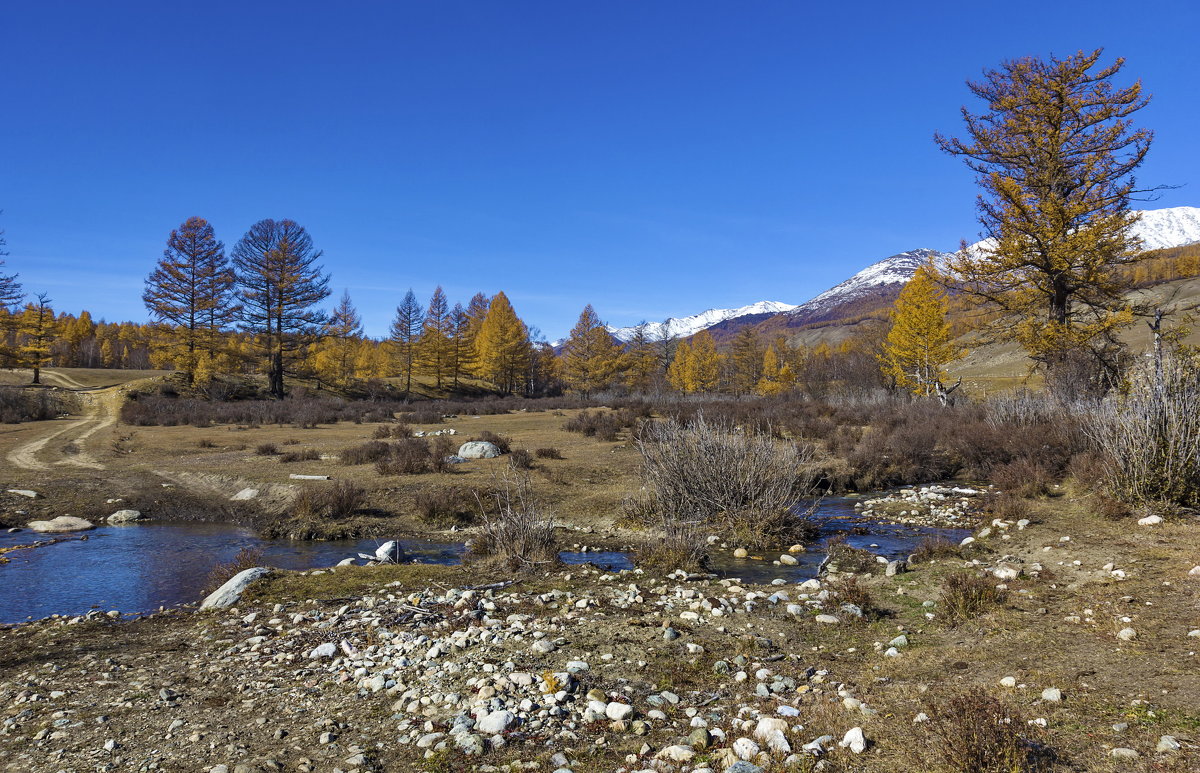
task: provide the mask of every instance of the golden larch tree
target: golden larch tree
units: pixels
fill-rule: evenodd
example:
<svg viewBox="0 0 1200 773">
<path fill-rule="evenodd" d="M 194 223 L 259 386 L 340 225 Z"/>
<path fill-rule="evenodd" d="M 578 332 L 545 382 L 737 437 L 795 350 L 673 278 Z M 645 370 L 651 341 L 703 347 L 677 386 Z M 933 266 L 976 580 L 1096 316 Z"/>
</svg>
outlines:
<svg viewBox="0 0 1200 773">
<path fill-rule="evenodd" d="M 946 365 L 963 356 L 964 352 L 954 341 L 947 318 L 946 293 L 935 279 L 934 268 L 929 265 L 919 267 L 911 280 L 902 288 L 891 313 L 891 326 L 883 346 L 883 352 L 880 358 L 883 372 L 899 386 L 919 395 L 935 396 L 943 389 Z"/>
<path fill-rule="evenodd" d="M 50 306 L 50 300 L 44 292 L 34 296 L 34 300 L 27 304 L 19 318 L 18 327 L 19 337 L 18 355 L 22 366 L 32 369 L 32 384 L 40 384 L 40 370 L 51 362 L 54 344 L 58 334 L 58 326 L 54 311 Z"/>
<path fill-rule="evenodd" d="M 487 313 L 480 327 L 475 346 L 478 374 L 502 392 L 508 394 L 518 391 L 522 386 L 530 365 L 532 352 L 528 329 L 518 316 L 504 293 L 499 291 L 490 301 Z"/>
<path fill-rule="evenodd" d="M 562 377 L 568 390 L 585 395 L 590 395 L 611 386 L 616 379 L 621 362 L 621 350 L 590 304 L 583 309 L 564 346 L 562 354 Z"/>
<path fill-rule="evenodd" d="M 445 293 L 439 285 L 431 297 L 428 307 L 425 313 L 418 345 L 418 359 L 422 372 L 434 376 L 436 388 L 440 390 L 445 378 L 452 375 L 453 363 L 453 322 Z"/>
</svg>

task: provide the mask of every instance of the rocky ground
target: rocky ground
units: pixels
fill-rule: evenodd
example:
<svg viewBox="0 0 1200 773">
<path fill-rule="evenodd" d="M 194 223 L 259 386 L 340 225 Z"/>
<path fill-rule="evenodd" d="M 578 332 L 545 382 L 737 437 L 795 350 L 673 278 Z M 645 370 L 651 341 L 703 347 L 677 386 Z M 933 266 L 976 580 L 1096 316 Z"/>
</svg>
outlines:
<svg viewBox="0 0 1200 773">
<path fill-rule="evenodd" d="M 205 612 L 185 608 L 130 621 L 98 612 L 87 618 L 56 619 L 0 630 L 0 771 L 245 771 L 519 770 L 566 771 L 947 770 L 954 742 L 970 734 L 972 720 L 954 700 L 976 687 L 999 700 L 1033 762 L 1057 771 L 1188 770 L 1200 769 L 1200 604 L 1196 524 L 1177 522 L 1141 526 L 1102 519 L 1064 497 L 1035 505 L 1026 524 L 997 520 L 961 548 L 946 548 L 889 577 L 882 569 L 797 584 L 755 586 L 699 575 L 562 570 L 520 578 L 482 567 L 382 566 L 301 573 L 275 572 L 251 586 L 235 608 Z M 952 622 L 946 578 L 965 573 L 1004 595 L 969 619 Z"/>
</svg>

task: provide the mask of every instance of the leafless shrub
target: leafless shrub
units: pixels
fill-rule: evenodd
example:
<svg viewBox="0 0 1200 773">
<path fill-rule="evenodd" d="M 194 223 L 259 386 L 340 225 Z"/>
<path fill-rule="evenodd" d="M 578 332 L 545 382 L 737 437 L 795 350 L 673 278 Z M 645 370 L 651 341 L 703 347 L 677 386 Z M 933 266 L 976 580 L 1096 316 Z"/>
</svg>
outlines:
<svg viewBox="0 0 1200 773">
<path fill-rule="evenodd" d="M 724 533 L 747 545 L 765 543 L 784 536 L 799 522 L 792 511 L 800 496 L 811 487 L 811 480 L 801 480 L 800 466 L 810 458 L 810 449 L 778 441 L 766 435 L 744 432 L 728 424 L 708 421 L 700 414 L 687 423 L 669 419 L 647 425 L 636 442 L 643 457 L 643 478 L 664 523 L 693 521 L 703 528 Z"/>
<path fill-rule="evenodd" d="M 343 450 L 340 454 L 340 461 L 342 465 L 351 466 L 365 464 L 371 464 L 387 457 L 389 453 L 389 444 L 378 440 L 372 440 Z"/>
<path fill-rule="evenodd" d="M 57 412 L 49 392 L 42 390 L 28 390 L 17 387 L 0 387 L 0 423 L 17 423 L 54 418 Z"/>
<path fill-rule="evenodd" d="M 293 463 L 301 461 L 312 461 L 320 459 L 320 452 L 315 449 L 301 449 L 303 450 L 292 451 L 281 454 L 279 458 L 280 463 Z"/>
<path fill-rule="evenodd" d="M 555 447 L 543 447 L 535 450 L 535 456 L 540 459 L 551 459 L 560 460 L 564 458 L 560 450 Z"/>
<path fill-rule="evenodd" d="M 927 537 L 919 544 L 912 554 L 913 561 L 917 563 L 928 563 L 936 560 L 947 559 L 963 559 L 968 551 L 968 546 L 963 546 L 959 543 L 943 537 Z"/>
<path fill-rule="evenodd" d="M 846 615 L 851 619 L 864 622 L 878 619 L 884 616 L 885 612 L 878 605 L 867 587 L 861 583 L 856 576 L 847 576 L 833 579 L 827 583 L 826 587 L 839 605 L 849 605 L 861 612 L 861 615 Z"/>
<path fill-rule="evenodd" d="M 404 421 L 413 424 L 440 424 L 443 420 L 443 412 L 439 406 L 429 406 L 411 407 L 403 409 Z"/>
<path fill-rule="evenodd" d="M 826 551 L 829 559 L 828 564 L 830 568 L 842 573 L 869 573 L 875 571 L 880 565 L 876 560 L 875 555 L 867 550 L 850 546 L 843 535 L 837 535 L 826 544 Z"/>
<path fill-rule="evenodd" d="M 477 505 L 483 525 L 482 534 L 472 542 L 472 553 L 478 557 L 496 560 L 515 572 L 531 570 L 558 562 L 558 550 L 551 513 L 534 497 L 529 475 L 503 476 L 493 492 L 483 495 L 476 493 Z M 492 501 L 485 502 L 485 495 Z"/>
<path fill-rule="evenodd" d="M 473 497 L 461 489 L 451 488 L 449 489 L 429 489 L 418 492 L 414 503 L 417 517 L 422 523 L 440 528 L 457 525 L 466 525 L 474 520 L 475 501 Z"/>
<path fill-rule="evenodd" d="M 452 472 L 455 465 L 448 460 L 457 454 L 458 443 L 449 436 L 436 436 L 433 441 L 430 453 L 431 457 L 430 463 L 432 472 L 445 473 Z"/>
<path fill-rule="evenodd" d="M 971 572 L 958 572 L 947 576 L 942 585 L 942 592 L 939 604 L 943 619 L 952 626 L 973 620 L 990 608 L 1003 602 L 1004 594 L 996 588 L 994 583 L 985 578 Z"/>
<path fill-rule="evenodd" d="M 366 503 L 367 499 L 366 491 L 361 487 L 348 481 L 337 481 L 329 486 L 309 486 L 302 488 L 292 504 L 292 515 L 299 519 L 341 519 L 352 514 Z"/>
<path fill-rule="evenodd" d="M 487 442 L 496 445 L 502 455 L 510 453 L 512 440 L 509 436 L 499 435 L 490 431 L 485 430 L 472 437 L 470 441 Z"/>
<path fill-rule="evenodd" d="M 523 449 L 519 449 L 511 452 L 509 459 L 509 464 L 514 470 L 525 471 L 532 469 L 534 467 L 533 456 L 530 451 Z"/>
<path fill-rule="evenodd" d="M 255 455 L 266 456 L 278 455 L 280 451 L 275 443 L 261 443 L 255 447 Z"/>
<path fill-rule="evenodd" d="M 378 459 L 375 464 L 376 469 L 380 475 L 415 474 L 429 473 L 432 469 L 432 458 L 429 446 L 423 439 L 413 438 L 405 438 L 389 445 L 388 456 Z"/>
<path fill-rule="evenodd" d="M 377 440 L 383 440 L 391 438 L 403 438 L 412 436 L 412 429 L 407 423 L 394 423 L 392 424 L 384 424 L 376 427 L 373 433 L 372 437 Z"/>
<path fill-rule="evenodd" d="M 928 722 L 925 726 L 932 737 L 933 750 L 947 768 L 958 773 L 1034 773 L 1043 769 L 1048 752 L 1023 736 L 1029 726 L 1016 706 L 991 696 L 977 687 L 942 701 L 931 700 L 927 705 Z"/>
<path fill-rule="evenodd" d="M 216 443 L 210 439 L 205 438 L 197 441 L 197 446 L 200 448 L 208 449 L 216 447 Z"/>
<path fill-rule="evenodd" d="M 1046 467 L 1033 460 L 1022 458 L 997 466 L 991 476 L 991 481 L 1002 491 L 1017 497 L 1034 498 L 1049 494 L 1053 483 L 1053 476 Z"/>
<path fill-rule="evenodd" d="M 663 524 L 663 535 L 659 541 L 647 544 L 635 551 L 634 560 L 636 565 L 644 569 L 667 571 L 682 569 L 689 571 L 698 571 L 706 568 L 708 561 L 708 549 L 707 542 L 697 530 L 694 524 L 676 521 L 671 521 Z"/>
<path fill-rule="evenodd" d="M 1200 505 L 1200 369 L 1195 362 L 1180 356 L 1168 356 L 1162 361 L 1160 374 L 1149 368 L 1134 373 L 1126 396 L 1111 398 L 1091 413 L 1088 431 L 1105 454 L 1109 489 L 1114 496 L 1135 504 L 1167 503 L 1190 507 Z"/>
<path fill-rule="evenodd" d="M 205 581 L 202 591 L 202 595 L 209 595 L 242 571 L 260 566 L 264 553 L 262 548 L 243 547 L 230 562 L 217 564 L 210 571 Z"/>
</svg>

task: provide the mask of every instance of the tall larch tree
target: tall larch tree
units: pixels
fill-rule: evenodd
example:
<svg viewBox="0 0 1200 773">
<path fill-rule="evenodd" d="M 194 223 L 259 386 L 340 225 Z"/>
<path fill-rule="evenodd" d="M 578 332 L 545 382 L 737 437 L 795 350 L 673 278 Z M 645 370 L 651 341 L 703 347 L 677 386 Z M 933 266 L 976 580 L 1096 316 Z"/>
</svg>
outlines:
<svg viewBox="0 0 1200 773">
<path fill-rule="evenodd" d="M 475 350 L 474 339 L 471 328 L 471 320 L 461 303 L 456 303 L 450 313 L 451 344 L 451 354 L 450 369 L 453 389 L 460 389 L 461 380 L 474 372 Z"/>
<path fill-rule="evenodd" d="M 667 380 L 671 387 L 679 392 L 688 393 L 693 391 L 691 348 L 686 341 L 681 341 L 674 348 L 674 354 L 667 371 Z"/>
<path fill-rule="evenodd" d="M 720 384 L 720 373 L 723 359 L 716 349 L 714 340 L 708 330 L 697 333 L 692 339 L 688 374 L 689 392 L 702 393 L 710 393 L 718 391 Z"/>
<path fill-rule="evenodd" d="M 479 374 L 501 392 L 510 394 L 522 388 L 530 363 L 531 347 L 528 328 L 518 316 L 504 293 L 499 291 L 491 300 L 476 341 L 476 361 Z"/>
<path fill-rule="evenodd" d="M 945 366 L 963 356 L 965 351 L 954 342 L 947 316 L 947 305 L 945 292 L 936 280 L 934 267 L 927 265 L 918 268 L 912 279 L 902 288 L 891 313 L 891 324 L 880 359 L 883 372 L 900 387 L 922 396 L 931 397 L 939 394 L 945 380 Z"/>
<path fill-rule="evenodd" d="M 329 315 L 328 320 L 322 331 L 322 337 L 315 356 L 315 368 L 323 381 L 343 387 L 356 377 L 356 361 L 359 343 L 364 334 L 361 317 L 353 303 L 348 291 L 344 291 L 338 302 Z"/>
<path fill-rule="evenodd" d="M 240 317 L 243 330 L 252 335 L 266 362 L 269 392 L 278 399 L 285 395 L 284 378 L 294 360 L 302 360 L 305 350 L 319 339 L 327 315 L 315 306 L 329 296 L 329 276 L 319 263 L 323 252 L 314 248 L 311 236 L 296 221 L 264 219 L 253 225 L 237 244 L 232 253 L 241 305 Z"/>
<path fill-rule="evenodd" d="M 778 354 L 778 345 L 767 346 L 763 356 L 761 376 L 755 390 L 759 395 L 772 396 L 786 393 L 795 387 L 796 375 L 790 363 Z"/>
<path fill-rule="evenodd" d="M 739 395 L 752 394 L 755 390 L 762 375 L 764 352 L 758 335 L 752 327 L 744 327 L 736 334 L 729 353 L 731 384 L 734 393 Z"/>
<path fill-rule="evenodd" d="M 423 315 L 421 307 L 413 291 L 409 289 L 397 308 L 391 325 L 389 341 L 396 364 L 396 371 L 405 384 L 404 389 L 406 395 L 411 393 L 413 378 L 417 365 L 418 349 L 423 323 Z"/>
<path fill-rule="evenodd" d="M 20 303 L 25 296 L 17 274 L 4 274 L 5 260 L 9 254 L 5 248 L 7 244 L 4 230 L 0 228 L 0 335 L 6 340 L 16 331 L 20 308 Z M 14 360 L 17 356 L 15 351 L 6 347 L 0 348 L 0 356 L 7 360 Z"/>
<path fill-rule="evenodd" d="M 476 352 L 476 342 L 490 306 L 490 300 L 484 293 L 478 292 L 469 301 L 466 309 L 467 321 L 467 329 L 465 338 L 471 349 L 472 353 Z M 477 357 L 473 357 L 475 369 L 472 374 L 483 377 L 479 369 L 480 364 Z"/>
<path fill-rule="evenodd" d="M 20 340 L 18 355 L 22 365 L 32 370 L 32 384 L 40 384 L 41 369 L 51 363 L 53 351 L 53 345 L 57 336 L 58 328 L 56 316 L 50 305 L 51 301 L 46 293 L 39 293 L 27 304 L 19 318 L 19 331 Z"/>
<path fill-rule="evenodd" d="M 204 357 L 213 360 L 217 356 L 222 334 L 236 318 L 237 308 L 233 301 L 236 277 L 226 258 L 223 243 L 216 239 L 212 226 L 202 217 L 190 217 L 169 235 L 166 248 L 156 267 L 145 281 L 143 301 L 153 321 L 162 327 L 161 338 L 171 350 L 170 356 L 176 367 L 185 372 L 191 384 Z"/>
<path fill-rule="evenodd" d="M 453 324 L 447 299 L 443 290 L 439 285 L 432 295 L 424 317 L 418 348 L 419 359 L 423 372 L 433 376 L 437 389 L 441 389 L 446 378 L 452 377 L 453 361 Z"/>
<path fill-rule="evenodd" d="M 562 377 L 568 390 L 587 396 L 611 386 L 616 379 L 621 362 L 621 351 L 589 303 L 581 313 L 564 346 L 562 356 Z"/>
<path fill-rule="evenodd" d="M 949 261 L 949 268 L 961 284 L 962 291 L 1006 312 L 1002 324 L 1011 331 L 1014 314 L 1019 319 L 1016 335 L 1034 361 L 1050 369 L 1082 352 L 1106 367 L 1114 332 L 1131 319 L 1124 309 L 1122 271 L 1141 257 L 1140 247 L 1131 230 L 1136 218 L 1129 209 L 1132 197 L 1149 191 L 1139 189 L 1134 173 L 1146 157 L 1154 135 L 1150 130 L 1134 127 L 1132 116 L 1148 104 L 1139 81 L 1123 88 L 1114 82 L 1125 60 L 1101 66 L 1101 48 L 1060 59 L 1020 58 L 985 72 L 983 80 L 968 83 L 969 91 L 987 106 L 981 114 L 962 108 L 966 139 L 935 135 L 941 150 L 965 160 L 981 189 L 976 205 L 986 241 L 976 249 L 964 248 Z"/>
<path fill-rule="evenodd" d="M 632 391 L 645 394 L 654 389 L 656 380 L 660 373 L 659 355 L 654 342 L 650 337 L 648 324 L 644 321 L 635 327 L 625 347 L 623 368 L 626 386 Z"/>
</svg>

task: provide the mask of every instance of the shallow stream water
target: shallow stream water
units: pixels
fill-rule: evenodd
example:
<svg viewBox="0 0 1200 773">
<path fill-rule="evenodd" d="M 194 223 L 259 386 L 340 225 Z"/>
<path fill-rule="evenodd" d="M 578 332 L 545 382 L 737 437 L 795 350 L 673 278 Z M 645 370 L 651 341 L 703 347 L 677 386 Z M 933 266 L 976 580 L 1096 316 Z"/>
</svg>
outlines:
<svg viewBox="0 0 1200 773">
<path fill-rule="evenodd" d="M 342 559 L 362 553 L 373 553 L 382 540 L 295 541 L 262 539 L 249 529 L 221 523 L 174 523 L 150 521 L 122 526 L 101 526 L 92 531 L 62 535 L 60 543 L 7 553 L 10 563 L 0 565 L 0 625 L 59 614 L 76 615 L 95 609 L 145 612 L 198 600 L 208 575 L 215 565 L 231 561 L 241 548 L 262 548 L 264 564 L 285 569 L 307 569 L 332 566 Z M 908 555 L 926 537 L 938 535 L 960 540 L 968 531 L 912 527 L 866 521 L 853 511 L 853 500 L 833 499 L 822 502 L 814 517 L 821 525 L 821 538 L 798 556 L 797 566 L 772 564 L 787 547 L 754 552 L 765 560 L 733 559 L 731 550 L 715 550 L 710 569 L 720 575 L 764 584 L 779 577 L 794 583 L 814 576 L 824 555 L 823 544 L 841 534 L 849 544 L 891 558 Z M 400 541 L 409 560 L 443 564 L 460 563 L 464 549 L 461 543 L 409 539 Z M 560 557 L 567 564 L 593 563 L 609 571 L 633 568 L 629 554 L 621 552 L 565 552 Z M 56 536 L 24 531 L 0 534 L 0 548 L 46 540 Z"/>
</svg>

